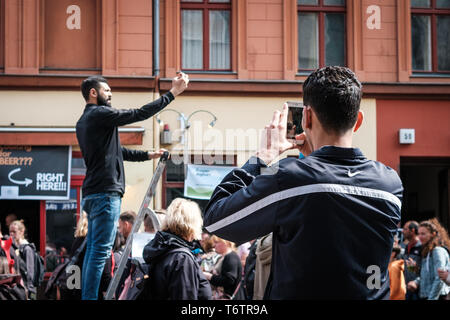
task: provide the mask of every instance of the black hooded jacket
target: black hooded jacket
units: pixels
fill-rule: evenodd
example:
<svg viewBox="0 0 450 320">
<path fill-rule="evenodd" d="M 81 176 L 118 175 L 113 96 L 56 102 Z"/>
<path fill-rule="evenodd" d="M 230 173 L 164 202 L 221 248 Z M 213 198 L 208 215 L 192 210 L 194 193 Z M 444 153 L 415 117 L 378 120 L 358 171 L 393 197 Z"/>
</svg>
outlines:
<svg viewBox="0 0 450 320">
<path fill-rule="evenodd" d="M 153 240 L 146 245 L 143 252 L 143 257 L 146 263 L 151 264 L 151 277 L 150 286 L 152 299 L 159 300 L 209 300 L 212 296 L 211 288 L 209 283 L 204 276 L 199 265 L 196 261 L 193 255 L 189 252 L 196 249 L 194 244 L 186 241 L 179 237 L 167 232 L 157 232 Z M 172 252 L 173 250 L 183 248 L 189 250 Z"/>
</svg>

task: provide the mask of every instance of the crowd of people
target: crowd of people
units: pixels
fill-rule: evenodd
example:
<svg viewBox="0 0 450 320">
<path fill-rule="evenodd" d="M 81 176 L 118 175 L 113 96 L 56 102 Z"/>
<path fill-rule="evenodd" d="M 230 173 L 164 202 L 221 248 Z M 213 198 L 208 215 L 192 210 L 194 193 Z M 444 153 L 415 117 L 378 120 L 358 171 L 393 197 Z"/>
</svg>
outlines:
<svg viewBox="0 0 450 320">
<path fill-rule="evenodd" d="M 390 262 L 388 267 L 390 279 L 391 299 L 396 300 L 450 300 L 450 264 L 449 260 L 450 248 L 450 241 L 447 230 L 435 218 L 418 223 L 417 221 L 409 221 L 404 224 L 402 233 L 404 240 L 396 238 L 394 244 Z"/>
<path fill-rule="evenodd" d="M 46 294 L 49 298 L 95 300 L 104 298 L 117 267 L 117 261 L 127 261 L 114 294 L 114 299 L 241 300 L 266 299 L 276 300 L 317 299 L 431 299 L 448 299 L 449 290 L 449 255 L 450 241 L 447 232 L 436 219 L 419 222 L 407 221 L 400 238 L 395 236 L 401 217 L 404 187 L 396 171 L 381 163 L 366 158 L 361 150 L 353 146 L 353 135 L 362 125 L 365 116 L 360 107 L 362 96 L 362 84 L 351 69 L 338 66 L 326 66 L 311 73 L 303 84 L 302 133 L 287 139 L 289 104 L 284 104 L 282 111 L 276 110 L 262 132 L 262 139 L 257 151 L 241 168 L 233 169 L 216 187 L 203 213 L 194 201 L 179 198 L 172 201 L 164 215 L 146 217 L 145 231 L 153 234 L 145 243 L 139 256 L 123 256 L 122 248 L 132 229 L 136 216 L 133 212 L 119 213 L 125 186 L 123 161 L 139 161 L 156 160 L 166 153 L 164 149 L 156 151 L 131 150 L 121 146 L 117 127 L 148 119 L 162 110 L 188 87 L 189 76 L 181 72 L 172 80 L 172 88 L 158 99 L 137 109 L 114 109 L 111 103 L 112 92 L 106 79 L 93 75 L 82 82 L 81 91 L 87 105 L 76 125 L 77 138 L 87 168 L 83 186 L 82 208 L 87 214 L 79 219 L 80 228 L 68 259 L 56 267 L 46 286 Z M 40 264 L 33 248 L 24 238 L 25 230 L 23 223 L 14 221 L 9 227 L 10 238 L 2 240 L 4 272 L 6 266 L 11 274 L 2 275 L 2 290 L 23 287 L 29 298 L 35 299 L 41 276 L 37 276 Z M 300 159 L 290 157 L 276 161 L 286 150 L 298 150 Z M 80 270 L 79 276 L 68 276 L 66 270 Z"/>
<path fill-rule="evenodd" d="M 138 292 L 131 290 L 137 268 L 133 265 L 131 255 L 114 298 L 119 300 L 136 299 L 177 300 L 222 300 L 226 299 L 241 300 L 262 300 L 271 270 L 272 250 L 272 233 L 260 238 L 239 245 L 206 232 L 203 226 L 202 214 L 197 204 L 190 200 L 178 198 L 173 201 L 165 212 L 157 214 L 160 231 L 155 226 L 154 220 L 149 216 L 145 216 L 143 232 L 154 234 L 153 238 L 144 248 L 142 256 L 145 262 L 138 267 L 144 268 L 144 272 L 152 276 Z M 450 268 L 449 255 L 450 241 L 447 230 L 434 218 L 423 222 L 407 221 L 404 225 L 402 231 L 395 239 L 389 264 L 390 300 L 450 300 Z M 0 300 L 19 300 L 36 299 L 37 289 L 34 285 L 35 281 L 34 252 L 36 248 L 25 239 L 26 229 L 23 221 L 15 220 L 9 224 L 9 235 L 2 236 L 2 248 L 0 252 Z M 45 299 L 66 300 L 81 300 L 81 289 L 68 286 L 68 275 L 65 271 L 70 261 L 82 270 L 85 251 L 88 222 L 85 212 L 78 221 L 74 235 L 74 240 L 68 259 L 61 261 L 46 284 Z M 98 298 L 103 299 L 121 258 L 124 245 L 129 236 L 136 218 L 136 212 L 126 211 L 120 215 L 119 224 L 113 249 L 106 262 L 102 273 Z"/>
</svg>

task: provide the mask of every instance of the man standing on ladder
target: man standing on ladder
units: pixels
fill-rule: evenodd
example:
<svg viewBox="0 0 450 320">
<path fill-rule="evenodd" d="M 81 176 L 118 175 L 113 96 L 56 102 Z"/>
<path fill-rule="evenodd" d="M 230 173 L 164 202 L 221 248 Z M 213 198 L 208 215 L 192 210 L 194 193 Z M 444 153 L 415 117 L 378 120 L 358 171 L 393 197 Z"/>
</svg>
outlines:
<svg viewBox="0 0 450 320">
<path fill-rule="evenodd" d="M 121 146 L 118 131 L 118 127 L 147 119 L 159 112 L 187 88 L 189 80 L 187 75 L 181 72 L 173 79 L 171 90 L 156 100 L 137 109 L 116 109 L 111 107 L 111 90 L 106 79 L 99 76 L 92 76 L 83 81 L 81 87 L 82 94 L 87 103 L 83 113 L 76 125 L 76 133 L 86 166 L 86 175 L 82 188 L 83 196 L 82 205 L 83 209 L 88 215 L 88 229 L 86 250 L 82 273 L 82 300 L 97 300 L 100 281 L 106 259 L 110 256 L 116 234 L 122 197 L 124 193 L 125 183 L 123 160 L 130 161 L 142 161 L 160 158 L 164 150 L 153 152 L 127 149 Z"/>
</svg>

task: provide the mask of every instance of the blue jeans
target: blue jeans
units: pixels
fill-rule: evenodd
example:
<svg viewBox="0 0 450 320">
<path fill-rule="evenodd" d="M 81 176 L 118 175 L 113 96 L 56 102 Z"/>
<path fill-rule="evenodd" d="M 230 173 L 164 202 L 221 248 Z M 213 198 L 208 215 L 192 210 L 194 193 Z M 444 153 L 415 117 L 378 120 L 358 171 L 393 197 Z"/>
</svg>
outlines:
<svg viewBox="0 0 450 320">
<path fill-rule="evenodd" d="M 118 193 L 99 193 L 86 196 L 82 201 L 82 206 L 88 217 L 88 228 L 86 248 L 82 272 L 82 300 L 97 300 L 101 278 L 106 260 L 110 257 L 117 230 L 120 213 L 121 197 Z"/>
</svg>

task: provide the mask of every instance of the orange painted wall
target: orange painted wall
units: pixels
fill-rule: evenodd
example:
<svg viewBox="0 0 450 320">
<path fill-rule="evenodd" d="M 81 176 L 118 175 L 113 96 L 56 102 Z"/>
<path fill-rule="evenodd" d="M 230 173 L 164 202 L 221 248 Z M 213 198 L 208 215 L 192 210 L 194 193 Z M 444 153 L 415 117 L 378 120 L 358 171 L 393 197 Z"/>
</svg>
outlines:
<svg viewBox="0 0 450 320">
<path fill-rule="evenodd" d="M 305 75 L 297 75 L 297 0 L 232 0 L 232 72 L 228 74 L 200 73 L 192 74 L 192 78 L 256 80 L 305 80 Z M 411 77 L 411 33 L 409 0 L 347 0 L 347 65 L 357 73 L 360 80 L 364 82 L 421 82 L 450 83 L 450 77 Z M 97 22 L 102 34 L 98 36 L 97 60 L 95 66 L 104 75 L 145 76 L 152 76 L 152 0 L 97 0 L 98 10 L 101 14 Z M 0 69 L 3 60 L 4 72 L 12 74 L 38 74 L 43 72 L 45 48 L 40 48 L 39 44 L 48 46 L 43 40 L 38 30 L 42 29 L 42 1 L 30 0 L 0 0 L 3 6 L 0 15 L 0 20 L 4 30 L 3 39 L 0 35 Z M 161 77 L 173 77 L 180 68 L 181 48 L 180 0 L 160 0 L 160 7 L 160 59 Z M 368 29 L 367 21 L 371 14 L 367 12 L 368 7 L 374 5 L 381 9 L 381 22 L 380 29 Z M 72 69 L 77 67 L 76 63 L 71 66 L 65 66 L 69 71 L 64 70 L 66 74 L 77 73 Z M 66 61 L 76 61 L 68 53 L 59 55 Z M 64 4 L 82 4 L 88 0 L 75 0 L 68 2 L 64 0 Z M 79 42 L 69 36 L 65 41 L 71 43 Z M 90 68 L 94 65 L 94 61 L 84 64 Z M 87 12 L 81 12 L 83 20 Z M 91 73 L 100 73 L 96 70 Z"/>
<path fill-rule="evenodd" d="M 400 100 L 377 100 L 377 160 L 378 160 L 398 171 L 401 156 L 433 157 L 450 156 L 450 131 L 449 127 L 450 111 L 450 101 L 438 101 Z M 399 128 L 415 128 L 415 143 L 410 145 L 403 145 L 399 144 Z"/>
<path fill-rule="evenodd" d="M 270 1 L 262 0 L 249 0 L 247 10 L 247 65 L 249 78 L 265 80 L 268 79 L 283 79 L 283 5 L 282 0 L 274 0 Z"/>
<path fill-rule="evenodd" d="M 362 0 L 363 17 L 362 30 L 362 51 L 363 69 L 365 74 L 364 81 L 383 82 L 395 82 L 397 79 L 397 31 L 396 24 L 397 20 L 396 15 L 396 0 Z M 367 21 L 370 16 L 367 12 L 367 8 L 372 5 L 376 5 L 380 7 L 381 11 L 381 22 L 380 29 L 369 29 L 367 26 Z"/>
<path fill-rule="evenodd" d="M 119 28 L 118 41 L 118 60 L 119 64 L 118 73 L 122 75 L 152 75 L 152 1 L 146 0 L 119 0 L 118 5 Z"/>
</svg>

